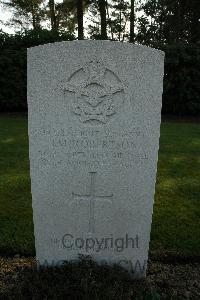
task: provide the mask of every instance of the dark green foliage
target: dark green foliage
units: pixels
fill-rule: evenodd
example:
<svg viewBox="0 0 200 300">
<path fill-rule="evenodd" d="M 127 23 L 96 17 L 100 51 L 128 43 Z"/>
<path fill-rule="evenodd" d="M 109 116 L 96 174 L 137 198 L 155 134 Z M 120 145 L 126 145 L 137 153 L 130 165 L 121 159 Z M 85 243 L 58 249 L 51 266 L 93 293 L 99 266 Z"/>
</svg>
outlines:
<svg viewBox="0 0 200 300">
<path fill-rule="evenodd" d="M 26 86 L 27 85 L 26 78 L 26 49 L 31 46 L 65 40 L 71 40 L 75 38 L 73 35 L 65 32 L 54 32 L 46 30 L 31 30 L 22 34 L 10 35 L 0 32 L 0 112 L 27 111 Z M 166 54 L 165 61 L 165 75 L 164 82 L 163 105 L 162 113 L 181 115 L 198 115 L 200 112 L 200 87 L 199 83 L 200 73 L 200 45 L 196 44 L 187 44 L 177 43 L 179 44 L 161 46 L 157 44 L 156 47 L 164 50 Z"/>
<path fill-rule="evenodd" d="M 26 110 L 26 69 L 26 50 L 24 49 L 19 50 L 10 48 L 11 49 L 7 49 L 1 50 L 0 59 L 0 87 L 1 85 L 0 94 L 0 111 L 13 111 Z"/>
<path fill-rule="evenodd" d="M 163 98 L 163 113 L 181 115 L 198 115 L 200 112 L 200 89 L 199 85 L 200 71 L 200 24 L 199 19 L 200 5 L 200 1 L 196 0 L 187 1 L 187 0 L 176 1 L 166 0 L 149 0 L 145 1 L 142 1 L 139 9 L 142 14 L 137 20 L 137 30 L 136 41 L 137 43 L 146 45 L 164 50 L 166 54 L 165 65 L 164 91 Z"/>
<path fill-rule="evenodd" d="M 196 0 L 178 0 L 148 0 L 144 1 L 141 1 L 139 9 L 143 15 L 138 18 L 138 25 L 137 42 L 144 43 L 150 45 L 157 45 L 158 43 L 167 44 L 176 44 L 180 42 L 187 44 L 188 43 L 193 43 L 198 44 L 200 41 L 200 24 L 199 20 L 200 8 L 200 1 Z"/>
<path fill-rule="evenodd" d="M 27 105 L 26 92 L 27 80 L 26 82 L 27 75 L 26 71 L 27 67 L 27 48 L 38 45 L 57 41 L 68 40 L 73 40 L 75 37 L 71 34 L 64 32 L 55 32 L 39 29 L 41 30 L 32 30 L 22 33 L 14 35 L 9 35 L 0 31 L 0 112 L 4 112 L 23 111 L 27 110 Z"/>
<path fill-rule="evenodd" d="M 163 104 L 163 113 L 181 115 L 200 115 L 200 86 L 199 82 L 200 76 L 200 46 L 189 44 L 191 45 L 187 45 L 179 44 L 181 45 L 166 46 L 162 49 L 165 51 L 165 76 L 164 81 Z"/>
</svg>

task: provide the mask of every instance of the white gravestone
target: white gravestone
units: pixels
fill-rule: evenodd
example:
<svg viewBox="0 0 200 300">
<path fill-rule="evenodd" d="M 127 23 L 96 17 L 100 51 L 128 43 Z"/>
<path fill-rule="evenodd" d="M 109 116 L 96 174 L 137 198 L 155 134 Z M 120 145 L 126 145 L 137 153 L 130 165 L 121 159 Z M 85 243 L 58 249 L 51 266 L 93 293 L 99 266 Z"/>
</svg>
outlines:
<svg viewBox="0 0 200 300">
<path fill-rule="evenodd" d="M 76 260 L 80 254 L 89 255 L 98 262 L 112 264 L 117 263 L 128 270 L 137 278 L 144 277 L 146 272 L 152 215 L 159 141 L 164 55 L 161 51 L 142 46 L 125 43 L 105 41 L 74 41 L 49 44 L 28 49 L 28 95 L 30 158 L 36 255 L 39 264 L 55 265 L 65 260 Z"/>
</svg>

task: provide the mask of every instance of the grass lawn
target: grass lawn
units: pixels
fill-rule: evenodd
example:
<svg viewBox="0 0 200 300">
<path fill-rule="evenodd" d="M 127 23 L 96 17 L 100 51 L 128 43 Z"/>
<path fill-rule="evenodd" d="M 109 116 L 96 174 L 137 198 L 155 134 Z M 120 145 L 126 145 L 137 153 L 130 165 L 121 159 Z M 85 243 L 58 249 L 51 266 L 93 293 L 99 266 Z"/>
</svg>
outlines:
<svg viewBox="0 0 200 300">
<path fill-rule="evenodd" d="M 159 157 L 155 200 L 150 249 L 152 250 L 167 251 L 185 256 L 200 256 L 200 124 L 188 123 L 164 122 L 161 127 L 161 133 Z M 29 168 L 27 124 L 27 118 L 22 116 L 10 117 L 12 116 L 0 116 L 0 254 L 12 255 L 10 254 L 35 255 L 34 244 L 31 202 Z"/>
</svg>

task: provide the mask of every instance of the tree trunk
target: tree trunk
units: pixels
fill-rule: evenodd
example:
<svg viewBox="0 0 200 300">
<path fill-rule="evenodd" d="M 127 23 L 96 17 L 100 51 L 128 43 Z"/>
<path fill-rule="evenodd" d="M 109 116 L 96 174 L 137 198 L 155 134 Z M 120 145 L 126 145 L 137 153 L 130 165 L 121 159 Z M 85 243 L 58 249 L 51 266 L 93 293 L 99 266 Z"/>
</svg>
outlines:
<svg viewBox="0 0 200 300">
<path fill-rule="evenodd" d="M 104 0 L 98 0 L 99 5 L 99 9 L 101 20 L 101 39 L 107 39 L 107 28 L 106 13 L 106 1 Z"/>
<path fill-rule="evenodd" d="M 130 21 L 130 42 L 133 43 L 134 43 L 134 38 L 135 40 L 134 36 L 135 24 L 135 0 L 131 0 L 131 6 Z"/>
<path fill-rule="evenodd" d="M 55 10 L 55 1 L 53 0 L 49 0 L 50 17 L 51 19 L 51 27 L 52 31 L 56 31 L 57 29 L 56 19 Z"/>
<path fill-rule="evenodd" d="M 111 38 L 113 41 L 114 37 L 113 32 L 113 27 L 111 22 L 109 10 L 108 1 L 106 0 L 106 4 L 107 18 L 109 20 L 109 24 L 111 32 Z"/>
<path fill-rule="evenodd" d="M 32 2 L 31 8 L 32 22 L 33 29 L 36 30 L 40 28 L 40 19 L 37 12 L 37 6 L 36 8 Z"/>
<path fill-rule="evenodd" d="M 125 32 L 127 21 L 125 21 L 124 28 L 124 32 L 122 41 L 124 42 L 125 36 Z"/>
<path fill-rule="evenodd" d="M 119 27 L 118 40 L 121 41 L 121 36 L 122 22 L 122 18 L 121 5 L 120 7 L 119 20 L 120 27 L 119 25 Z"/>
<path fill-rule="evenodd" d="M 81 0 L 77 0 L 76 4 L 77 6 L 77 13 L 78 29 L 78 39 L 80 40 L 84 39 L 84 35 L 83 20 L 83 1 Z"/>
<path fill-rule="evenodd" d="M 32 24 L 34 31 L 36 28 L 36 18 L 34 13 L 32 11 Z"/>
</svg>

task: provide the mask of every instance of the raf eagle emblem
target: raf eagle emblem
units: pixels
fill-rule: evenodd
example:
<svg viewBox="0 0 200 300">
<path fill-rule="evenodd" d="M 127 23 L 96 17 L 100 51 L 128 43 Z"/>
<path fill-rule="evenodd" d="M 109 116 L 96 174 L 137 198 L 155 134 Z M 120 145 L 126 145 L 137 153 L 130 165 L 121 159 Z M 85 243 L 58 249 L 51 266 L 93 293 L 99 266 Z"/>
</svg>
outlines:
<svg viewBox="0 0 200 300">
<path fill-rule="evenodd" d="M 73 93 L 73 97 L 71 109 L 74 114 L 78 117 L 81 122 L 86 123 L 88 122 L 92 124 L 104 124 L 118 112 L 120 106 L 122 105 L 124 96 L 124 89 L 123 85 L 118 77 L 114 72 L 103 66 L 103 64 L 95 61 L 91 61 L 85 66 L 79 69 L 70 76 L 67 83 L 64 88 L 65 93 L 68 92 Z"/>
</svg>

